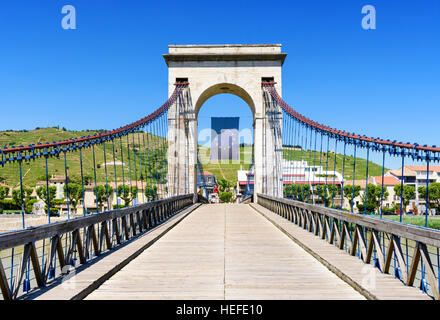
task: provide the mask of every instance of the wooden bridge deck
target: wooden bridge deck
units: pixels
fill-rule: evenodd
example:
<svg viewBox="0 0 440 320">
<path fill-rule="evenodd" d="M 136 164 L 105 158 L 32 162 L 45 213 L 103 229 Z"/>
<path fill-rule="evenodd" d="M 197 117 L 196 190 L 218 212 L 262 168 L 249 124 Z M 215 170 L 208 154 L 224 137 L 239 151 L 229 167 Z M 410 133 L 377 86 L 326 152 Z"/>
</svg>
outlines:
<svg viewBox="0 0 440 320">
<path fill-rule="evenodd" d="M 202 205 L 155 243 L 89 295 L 85 299 L 365 299 L 364 297 L 305 251 L 266 219 L 248 205 Z"/>
</svg>

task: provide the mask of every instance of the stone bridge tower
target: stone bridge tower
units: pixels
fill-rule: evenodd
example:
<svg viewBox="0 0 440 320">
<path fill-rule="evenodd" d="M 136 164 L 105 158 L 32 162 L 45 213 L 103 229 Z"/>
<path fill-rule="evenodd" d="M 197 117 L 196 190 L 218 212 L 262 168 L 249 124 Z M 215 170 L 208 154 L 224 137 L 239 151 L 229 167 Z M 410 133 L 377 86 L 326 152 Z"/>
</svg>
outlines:
<svg viewBox="0 0 440 320">
<path fill-rule="evenodd" d="M 281 52 L 281 44 L 248 44 L 246 45 L 170 45 L 168 54 L 163 55 L 169 70 L 169 96 L 173 93 L 176 82 L 189 81 L 189 88 L 183 93 L 183 99 L 169 110 L 168 155 L 168 186 L 170 194 L 180 194 L 197 192 L 197 118 L 199 111 L 206 100 L 215 95 L 223 93 L 233 94 L 241 98 L 247 103 L 253 114 L 254 146 L 254 189 L 255 193 L 264 193 L 282 197 L 282 171 L 280 167 L 282 143 L 282 114 L 277 105 L 272 103 L 264 96 L 261 81 L 275 81 L 277 92 L 281 95 L 281 69 L 287 54 Z M 181 181 L 191 181 L 186 185 Z M 276 108 L 270 108 L 274 104 Z"/>
</svg>

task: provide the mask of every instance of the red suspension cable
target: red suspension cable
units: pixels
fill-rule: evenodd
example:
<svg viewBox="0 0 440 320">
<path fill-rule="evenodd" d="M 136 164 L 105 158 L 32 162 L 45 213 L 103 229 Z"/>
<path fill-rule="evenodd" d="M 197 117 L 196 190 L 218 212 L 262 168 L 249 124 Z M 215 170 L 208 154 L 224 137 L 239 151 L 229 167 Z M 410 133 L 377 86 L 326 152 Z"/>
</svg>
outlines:
<svg viewBox="0 0 440 320">
<path fill-rule="evenodd" d="M 143 125 L 153 120 L 167 110 L 176 100 L 184 88 L 188 88 L 188 82 L 175 83 L 175 90 L 166 102 L 159 108 L 152 113 L 145 117 L 137 121 L 122 127 L 100 134 L 99 133 L 91 136 L 74 138 L 68 139 L 62 141 L 43 144 L 37 144 L 26 146 L 9 148 L 5 148 L 1 150 L 4 154 L 14 152 L 26 151 L 30 151 L 33 149 L 41 149 L 54 147 L 58 146 L 74 144 L 74 143 L 91 141 L 127 131 Z"/>
<path fill-rule="evenodd" d="M 440 148 L 433 146 L 432 147 L 406 143 L 392 141 L 390 140 L 377 139 L 353 133 L 349 133 L 345 131 L 340 130 L 329 127 L 311 120 L 297 112 L 286 103 L 279 95 L 276 90 L 274 86 L 277 83 L 273 82 L 262 82 L 262 86 L 272 97 L 281 107 L 285 112 L 291 115 L 298 120 L 306 124 L 319 130 L 343 137 L 368 142 L 370 142 L 382 145 L 391 146 L 402 148 L 411 149 L 422 150 L 428 152 L 440 152 Z"/>
</svg>

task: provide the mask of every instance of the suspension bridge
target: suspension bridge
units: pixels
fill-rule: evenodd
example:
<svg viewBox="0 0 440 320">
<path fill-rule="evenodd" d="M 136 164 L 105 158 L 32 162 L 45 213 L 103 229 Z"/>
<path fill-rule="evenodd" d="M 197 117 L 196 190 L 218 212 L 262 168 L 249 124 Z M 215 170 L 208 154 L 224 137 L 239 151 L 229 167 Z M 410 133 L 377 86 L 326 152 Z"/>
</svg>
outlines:
<svg viewBox="0 0 440 320">
<path fill-rule="evenodd" d="M 281 96 L 281 72 L 286 56 L 278 45 L 171 45 L 164 57 L 169 73 L 169 96 L 167 101 L 154 112 L 139 120 L 123 127 L 86 136 L 51 142 L 1 148 L 0 176 L 8 176 L 20 206 L 20 227 L 0 234 L 0 287 L 3 299 L 364 299 L 439 299 L 439 261 L 440 231 L 427 227 L 431 218 L 429 189 L 440 153 L 440 148 L 379 138 L 373 138 L 332 128 L 308 119 L 286 103 Z M 254 143 L 251 167 L 253 179 L 249 179 L 245 201 L 233 204 L 209 204 L 207 199 L 198 193 L 197 175 L 202 169 L 198 156 L 197 133 L 197 115 L 205 101 L 221 92 L 237 95 L 247 103 L 253 114 Z M 417 162 L 425 167 L 425 210 L 423 227 L 404 223 L 403 218 L 406 213 L 404 167 L 409 162 Z M 385 168 L 394 158 L 401 162 L 400 193 L 393 194 L 398 209 L 397 222 L 385 218 L 387 189 Z M 37 223 L 28 209 L 33 190 L 23 174 L 44 167 L 45 180 L 35 192 L 44 203 L 44 221 Z M 380 187 L 370 185 L 370 159 L 374 156 L 382 159 Z M 363 177 L 365 189 L 361 198 L 355 186 L 359 176 Z M 308 176 L 298 163 L 304 163 L 317 174 Z M 50 181 L 55 173 L 63 173 L 58 186 Z M 376 214 L 370 214 L 371 197 L 375 197 Z M 349 198 L 349 209 L 344 208 L 344 198 Z M 354 202 L 357 196 L 360 200 L 356 212 Z M 55 201 L 61 191 L 64 201 Z M 343 172 L 337 180 L 336 168 Z"/>
</svg>

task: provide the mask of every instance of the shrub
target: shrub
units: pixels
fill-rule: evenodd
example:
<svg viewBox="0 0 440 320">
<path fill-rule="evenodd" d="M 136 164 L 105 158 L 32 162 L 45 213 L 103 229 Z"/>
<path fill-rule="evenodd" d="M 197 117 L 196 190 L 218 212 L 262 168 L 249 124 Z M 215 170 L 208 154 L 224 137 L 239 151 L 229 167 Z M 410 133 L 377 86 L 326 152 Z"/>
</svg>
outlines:
<svg viewBox="0 0 440 320">
<path fill-rule="evenodd" d="M 0 208 L 4 209 L 5 210 L 19 210 L 21 209 L 20 205 L 18 205 L 11 199 L 3 199 L 5 200 L 0 200 Z"/>
<path fill-rule="evenodd" d="M 368 202 L 366 204 L 366 210 L 368 214 L 372 213 L 374 214 L 376 208 L 375 204 Z M 365 213 L 365 203 L 359 203 L 357 206 L 359 213 Z"/>
<path fill-rule="evenodd" d="M 223 203 L 227 203 L 231 202 L 232 196 L 232 192 L 220 192 L 219 197 L 219 198 Z"/>
</svg>

